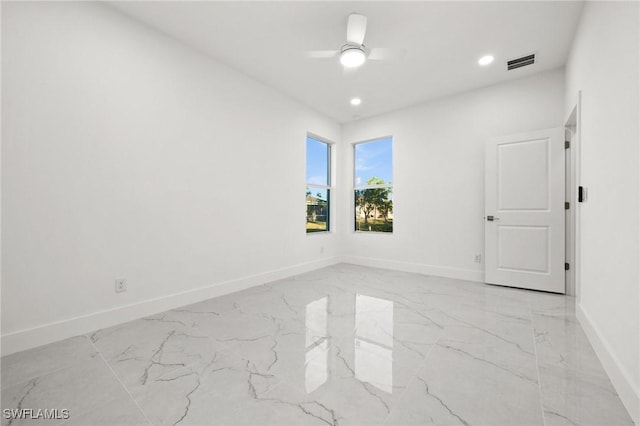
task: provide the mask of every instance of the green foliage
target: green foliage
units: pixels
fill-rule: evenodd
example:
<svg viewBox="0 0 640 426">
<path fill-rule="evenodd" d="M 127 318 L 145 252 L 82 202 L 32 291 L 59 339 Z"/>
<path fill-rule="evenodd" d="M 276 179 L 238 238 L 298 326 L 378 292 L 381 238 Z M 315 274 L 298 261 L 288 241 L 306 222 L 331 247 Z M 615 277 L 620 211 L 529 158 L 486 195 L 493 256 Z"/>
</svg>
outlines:
<svg viewBox="0 0 640 426">
<path fill-rule="evenodd" d="M 389 221 L 389 215 L 393 210 L 393 204 L 390 196 L 392 192 L 391 188 L 385 187 L 371 188 L 356 190 L 355 195 L 356 219 L 357 225 L 363 224 L 365 230 L 373 230 L 379 227 L 376 222 L 381 218 L 384 225 L 390 225 L 383 228 L 387 228 L 392 225 Z M 385 185 L 384 180 L 373 177 L 366 182 L 367 186 Z M 379 229 L 384 232 L 390 232 L 390 229 Z"/>
</svg>

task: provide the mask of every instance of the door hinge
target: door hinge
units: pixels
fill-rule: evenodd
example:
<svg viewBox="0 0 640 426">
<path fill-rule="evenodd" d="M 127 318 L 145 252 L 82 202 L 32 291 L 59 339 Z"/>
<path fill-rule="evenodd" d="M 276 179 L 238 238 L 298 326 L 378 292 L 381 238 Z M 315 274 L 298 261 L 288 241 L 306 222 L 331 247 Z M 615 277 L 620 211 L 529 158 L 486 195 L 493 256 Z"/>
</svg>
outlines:
<svg viewBox="0 0 640 426">
<path fill-rule="evenodd" d="M 570 265 L 569 263 L 565 263 L 565 271 L 571 270 L 570 269 Z"/>
<path fill-rule="evenodd" d="M 565 141 L 565 149 L 569 149 L 570 147 L 570 141 Z"/>
<path fill-rule="evenodd" d="M 570 208 L 570 202 L 565 202 L 565 210 L 569 210 Z"/>
</svg>

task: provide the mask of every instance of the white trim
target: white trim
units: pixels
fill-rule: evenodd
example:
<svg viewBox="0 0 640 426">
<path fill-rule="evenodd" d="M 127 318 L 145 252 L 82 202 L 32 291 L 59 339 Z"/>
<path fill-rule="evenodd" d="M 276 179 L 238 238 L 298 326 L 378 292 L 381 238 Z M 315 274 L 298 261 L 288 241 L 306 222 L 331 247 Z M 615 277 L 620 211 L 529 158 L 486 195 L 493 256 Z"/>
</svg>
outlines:
<svg viewBox="0 0 640 426">
<path fill-rule="evenodd" d="M 632 377 L 619 360 L 608 342 L 584 309 L 582 304 L 578 303 L 576 307 L 576 316 L 610 379 L 621 400 L 635 423 L 640 426 L 640 387 L 634 384 Z"/>
<path fill-rule="evenodd" d="M 575 296 L 578 303 L 581 299 L 580 288 L 580 254 L 581 250 L 580 239 L 580 223 L 581 203 L 578 202 L 578 193 L 577 189 L 581 182 L 580 175 L 581 123 L 582 119 L 581 104 L 581 91 L 578 91 L 575 95 L 569 111 L 565 121 L 565 130 L 569 130 L 572 134 L 571 144 L 569 150 L 571 158 L 570 164 L 571 164 L 570 198 L 571 205 L 570 209 L 571 225 L 571 240 L 566 242 L 569 244 L 570 256 L 568 260 L 570 264 L 570 271 L 569 275 L 571 282 L 567 283 L 567 294 Z"/>
<path fill-rule="evenodd" d="M 355 147 L 355 145 L 367 143 L 385 139 L 393 139 L 393 135 L 390 132 L 390 134 L 383 136 L 375 137 L 368 139 L 355 142 L 354 142 L 349 143 Z"/>
<path fill-rule="evenodd" d="M 324 137 L 318 135 L 312 132 L 306 132 L 307 139 L 308 138 L 310 138 L 315 140 L 329 145 L 332 146 L 336 145 L 336 142 L 333 141 Z"/>
<path fill-rule="evenodd" d="M 388 188 L 393 188 L 393 184 L 386 184 L 382 185 L 370 185 L 358 186 L 354 186 L 354 191 L 357 190 L 369 189 Z"/>
<path fill-rule="evenodd" d="M 375 267 L 413 273 L 418 273 L 426 275 L 432 275 L 449 278 L 465 280 L 484 283 L 484 271 L 458 268 L 445 266 L 440 266 L 417 263 L 394 260 L 354 256 L 342 256 L 340 260 L 344 263 L 349 263 L 362 266 Z"/>
<path fill-rule="evenodd" d="M 330 258 L 308 262 L 223 282 L 183 292 L 160 297 L 64 320 L 6 334 L 1 337 L 2 356 L 87 333 L 165 311 L 245 289 L 339 263 L 337 257 Z"/>
</svg>

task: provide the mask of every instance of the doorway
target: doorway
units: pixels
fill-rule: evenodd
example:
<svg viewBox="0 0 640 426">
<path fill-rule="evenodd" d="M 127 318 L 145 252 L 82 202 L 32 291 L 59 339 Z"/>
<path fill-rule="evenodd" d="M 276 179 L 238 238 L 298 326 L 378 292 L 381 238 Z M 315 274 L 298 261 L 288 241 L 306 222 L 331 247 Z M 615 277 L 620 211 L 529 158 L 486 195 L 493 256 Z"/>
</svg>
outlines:
<svg viewBox="0 0 640 426">
<path fill-rule="evenodd" d="M 578 189 L 580 182 L 580 101 L 581 95 L 579 91 L 570 114 L 565 124 L 565 133 L 566 139 L 569 143 L 569 147 L 566 151 L 566 185 L 565 187 L 566 199 L 570 204 L 565 216 L 566 228 L 565 226 L 566 238 L 565 256 L 570 267 L 566 272 L 567 295 L 575 296 L 579 302 L 580 246 L 580 203 L 578 200 Z"/>
<path fill-rule="evenodd" d="M 488 141 L 486 146 L 485 185 L 485 282 L 492 284 L 566 294 L 565 258 L 565 128 L 554 128 L 496 138 Z"/>
</svg>

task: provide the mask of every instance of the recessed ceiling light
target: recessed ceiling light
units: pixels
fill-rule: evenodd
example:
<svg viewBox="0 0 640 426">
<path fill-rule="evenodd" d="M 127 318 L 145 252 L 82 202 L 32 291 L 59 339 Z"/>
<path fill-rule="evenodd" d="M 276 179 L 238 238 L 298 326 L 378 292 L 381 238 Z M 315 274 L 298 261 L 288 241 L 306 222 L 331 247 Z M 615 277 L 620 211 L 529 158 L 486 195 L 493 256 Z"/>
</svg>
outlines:
<svg viewBox="0 0 640 426">
<path fill-rule="evenodd" d="M 346 45 L 343 49 L 340 56 L 340 61 L 343 66 L 347 68 L 354 68 L 360 66 L 364 63 L 366 59 L 366 55 L 363 48 L 359 46 Z"/>
<path fill-rule="evenodd" d="M 350 102 L 352 106 L 357 106 L 361 104 L 361 99 L 359 98 L 352 98 Z"/>
<path fill-rule="evenodd" d="M 482 57 L 478 60 L 478 64 L 484 66 L 491 64 L 494 60 L 494 57 L 491 55 L 487 55 Z"/>
</svg>

